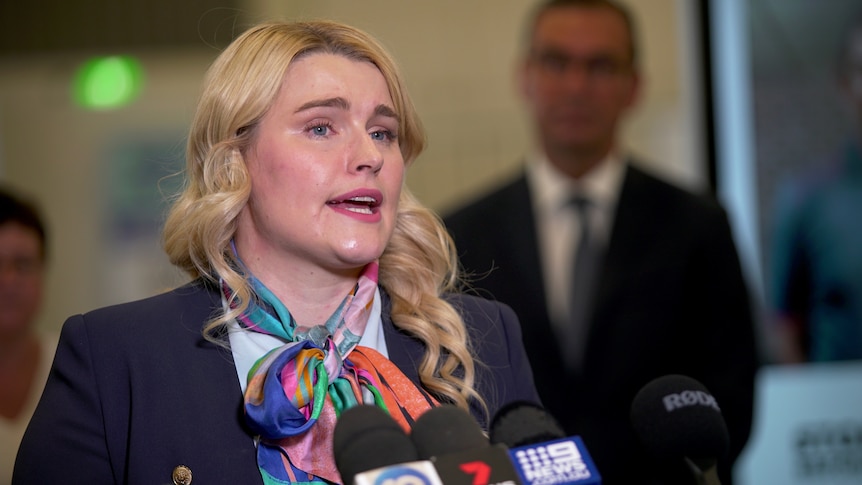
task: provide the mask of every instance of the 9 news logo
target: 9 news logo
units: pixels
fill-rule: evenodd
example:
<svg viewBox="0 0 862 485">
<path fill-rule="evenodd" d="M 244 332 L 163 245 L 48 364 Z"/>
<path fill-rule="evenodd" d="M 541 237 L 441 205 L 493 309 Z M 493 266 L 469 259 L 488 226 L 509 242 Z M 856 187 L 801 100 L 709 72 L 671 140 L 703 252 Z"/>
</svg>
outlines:
<svg viewBox="0 0 862 485">
<path fill-rule="evenodd" d="M 388 467 L 378 475 L 374 481 L 374 485 L 433 485 L 438 482 L 432 480 L 425 474 L 418 470 L 408 466 L 396 466 Z"/>
<path fill-rule="evenodd" d="M 562 440 L 557 442 L 541 445 L 535 445 L 515 449 L 514 455 L 518 463 L 521 474 L 525 482 L 529 485 L 554 485 L 592 479 L 590 468 L 584 460 L 575 442 L 571 440 Z"/>
</svg>

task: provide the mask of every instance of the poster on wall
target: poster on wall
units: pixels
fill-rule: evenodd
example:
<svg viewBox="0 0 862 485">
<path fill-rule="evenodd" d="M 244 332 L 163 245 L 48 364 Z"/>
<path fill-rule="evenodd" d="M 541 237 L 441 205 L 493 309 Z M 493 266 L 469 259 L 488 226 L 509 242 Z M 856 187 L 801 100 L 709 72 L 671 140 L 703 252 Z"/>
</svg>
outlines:
<svg viewBox="0 0 862 485">
<path fill-rule="evenodd" d="M 181 142 L 182 134 L 137 133 L 111 142 L 103 158 L 104 162 L 103 218 L 105 270 L 102 275 L 102 290 L 110 301 L 121 302 L 145 297 L 175 287 L 183 276 L 170 264 L 161 244 L 161 230 L 170 203 L 181 187 L 184 164 L 184 148 Z"/>
<path fill-rule="evenodd" d="M 777 483 L 799 485 L 862 483 L 862 234 L 859 214 L 862 209 L 862 5 L 856 0 L 813 2 L 806 0 L 723 0 L 710 2 L 717 118 L 717 170 L 735 174 L 725 177 L 724 191 L 738 218 L 752 223 L 736 227 L 753 240 L 747 250 L 756 260 L 767 364 L 758 375 L 756 405 L 751 437 L 735 469 L 735 484 Z"/>
<path fill-rule="evenodd" d="M 824 362 L 862 359 L 862 226 L 859 222 L 859 210 L 862 206 L 862 31 L 862 3 L 837 0 L 827 2 L 755 0 L 749 3 L 754 149 L 757 170 L 759 215 L 762 222 L 761 243 L 768 314 L 779 341 L 775 349 L 778 362 Z"/>
</svg>

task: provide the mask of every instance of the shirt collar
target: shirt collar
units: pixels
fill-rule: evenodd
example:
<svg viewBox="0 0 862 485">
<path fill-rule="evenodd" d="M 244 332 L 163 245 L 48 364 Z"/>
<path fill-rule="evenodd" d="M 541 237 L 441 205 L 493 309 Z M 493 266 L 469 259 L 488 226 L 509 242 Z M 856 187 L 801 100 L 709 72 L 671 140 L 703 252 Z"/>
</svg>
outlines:
<svg viewBox="0 0 862 485">
<path fill-rule="evenodd" d="M 566 206 L 574 191 L 578 191 L 589 197 L 592 203 L 599 207 L 609 207 L 615 204 L 622 182 L 626 161 L 616 152 L 612 152 L 591 170 L 575 182 L 552 165 L 545 155 L 540 152 L 533 152 L 527 159 L 527 177 L 534 203 L 540 211 L 554 210 Z"/>
</svg>

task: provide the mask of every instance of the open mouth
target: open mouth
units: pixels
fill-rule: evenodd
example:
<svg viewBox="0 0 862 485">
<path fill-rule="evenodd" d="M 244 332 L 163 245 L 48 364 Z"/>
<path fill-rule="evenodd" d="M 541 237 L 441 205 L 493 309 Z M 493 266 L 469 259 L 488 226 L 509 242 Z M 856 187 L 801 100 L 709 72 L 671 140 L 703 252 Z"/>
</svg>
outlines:
<svg viewBox="0 0 862 485">
<path fill-rule="evenodd" d="M 342 200 L 336 200 L 328 201 L 327 204 L 333 206 L 338 206 L 351 212 L 362 214 L 372 214 L 376 211 L 380 204 L 376 198 L 369 196 L 357 196 Z"/>
</svg>

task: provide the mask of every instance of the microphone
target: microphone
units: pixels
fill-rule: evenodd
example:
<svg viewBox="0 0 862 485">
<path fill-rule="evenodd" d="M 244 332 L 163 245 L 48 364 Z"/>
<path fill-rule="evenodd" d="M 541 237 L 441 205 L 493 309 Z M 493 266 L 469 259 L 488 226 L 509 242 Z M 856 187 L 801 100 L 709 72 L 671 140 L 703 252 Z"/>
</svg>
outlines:
<svg viewBox="0 0 862 485">
<path fill-rule="evenodd" d="M 726 455 L 729 445 L 729 434 L 718 404 L 703 384 L 692 378 L 682 375 L 666 375 L 649 382 L 635 395 L 630 412 L 630 419 L 634 430 L 643 445 L 656 457 L 669 463 L 685 463 L 698 485 L 719 485 L 716 466 L 718 459 Z"/>
<path fill-rule="evenodd" d="M 433 465 L 441 480 L 447 485 L 521 485 L 518 475 L 504 446 L 491 444 L 476 421 L 466 412 L 452 405 L 441 405 L 427 411 L 416 420 L 411 431 L 411 437 L 416 447 L 420 459 L 428 459 Z"/>
<path fill-rule="evenodd" d="M 333 452 L 336 466 L 345 484 L 352 483 L 356 485 L 390 485 L 443 485 L 431 462 L 419 460 L 417 449 L 410 438 L 396 421 L 378 406 L 364 404 L 355 406 L 344 411 L 336 422 L 333 434 Z"/>
<path fill-rule="evenodd" d="M 601 485 L 601 477 L 581 438 L 577 436 L 567 437 L 555 419 L 540 406 L 532 402 L 517 401 L 500 408 L 490 423 L 490 443 L 502 443 L 509 447 L 509 453 L 523 485 L 559 485 L 569 484 L 588 485 Z"/>
</svg>

